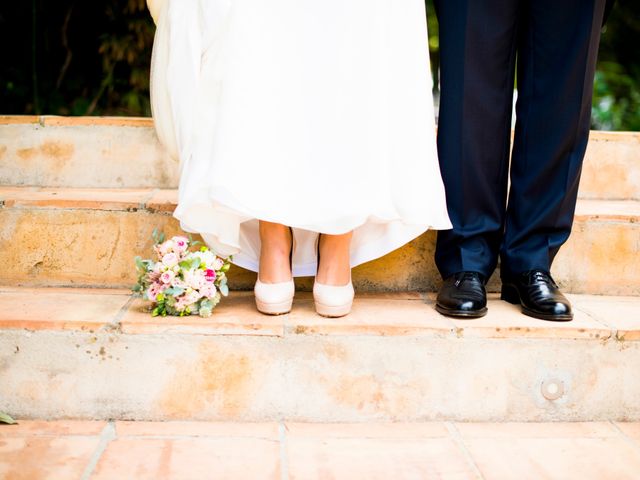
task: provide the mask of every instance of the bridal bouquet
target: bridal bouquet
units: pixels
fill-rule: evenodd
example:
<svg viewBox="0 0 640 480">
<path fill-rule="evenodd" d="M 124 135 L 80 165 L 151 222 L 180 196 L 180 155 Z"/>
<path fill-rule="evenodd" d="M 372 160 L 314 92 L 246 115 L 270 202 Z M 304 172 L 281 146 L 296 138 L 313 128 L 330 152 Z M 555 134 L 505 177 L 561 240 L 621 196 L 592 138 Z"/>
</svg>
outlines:
<svg viewBox="0 0 640 480">
<path fill-rule="evenodd" d="M 144 299 L 153 302 L 152 316 L 157 316 L 198 314 L 203 317 L 209 317 L 221 298 L 229 293 L 226 274 L 230 267 L 229 259 L 225 260 L 218 257 L 204 245 L 194 251 L 189 250 L 201 243 L 182 236 L 175 236 L 165 241 L 165 236 L 154 229 L 153 235 L 155 252 L 159 260 L 142 259 L 138 255 L 135 259 L 138 276 L 138 281 L 133 290 L 142 294 Z"/>
</svg>

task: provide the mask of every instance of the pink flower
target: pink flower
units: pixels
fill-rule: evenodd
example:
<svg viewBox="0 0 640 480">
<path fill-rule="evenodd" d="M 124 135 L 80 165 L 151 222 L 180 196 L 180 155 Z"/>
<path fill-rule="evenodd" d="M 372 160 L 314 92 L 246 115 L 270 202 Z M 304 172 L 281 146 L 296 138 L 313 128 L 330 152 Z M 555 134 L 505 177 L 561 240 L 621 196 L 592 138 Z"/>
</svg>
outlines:
<svg viewBox="0 0 640 480">
<path fill-rule="evenodd" d="M 181 253 L 187 250 L 188 248 L 188 244 L 189 240 L 185 237 L 181 236 L 174 236 L 172 239 L 174 246 L 175 251 L 179 253 Z"/>
<path fill-rule="evenodd" d="M 207 269 L 205 272 L 205 277 L 207 281 L 211 282 L 215 281 L 216 277 L 216 273 L 215 271 L 211 269 Z"/>
<path fill-rule="evenodd" d="M 166 254 L 162 257 L 162 263 L 168 267 L 172 267 L 177 264 L 179 260 L 178 256 L 175 253 L 171 252 Z"/>
<path fill-rule="evenodd" d="M 156 283 L 152 283 L 148 288 L 146 293 L 150 301 L 154 302 L 157 300 L 157 296 L 160 292 L 160 286 Z"/>
<path fill-rule="evenodd" d="M 208 283 L 200 289 L 200 294 L 204 297 L 211 298 L 215 296 L 217 290 L 214 284 L 212 283 Z"/>
<path fill-rule="evenodd" d="M 175 277 L 175 273 L 171 270 L 169 270 L 165 272 L 160 276 L 160 280 L 165 284 L 170 284 Z"/>
</svg>

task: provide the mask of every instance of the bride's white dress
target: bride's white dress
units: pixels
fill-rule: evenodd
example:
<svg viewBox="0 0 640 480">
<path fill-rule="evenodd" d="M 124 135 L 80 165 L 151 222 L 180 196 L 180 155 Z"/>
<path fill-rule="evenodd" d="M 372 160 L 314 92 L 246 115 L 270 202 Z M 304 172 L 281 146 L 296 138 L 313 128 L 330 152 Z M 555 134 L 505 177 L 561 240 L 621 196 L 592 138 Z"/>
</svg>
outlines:
<svg viewBox="0 0 640 480">
<path fill-rule="evenodd" d="M 318 233 L 339 234 L 354 230 L 351 254 L 352 266 L 377 258 L 405 244 L 428 229 L 450 229 L 437 155 L 424 0 L 167 0 L 150 6 L 158 24 L 152 69 L 152 99 L 155 121 L 160 140 L 181 162 L 179 202 L 174 213 L 184 231 L 200 233 L 210 247 L 241 266 L 257 272 L 260 248 L 258 218 L 294 227 L 296 245 L 293 262 L 294 276 L 314 275 L 316 270 L 315 240 Z"/>
</svg>

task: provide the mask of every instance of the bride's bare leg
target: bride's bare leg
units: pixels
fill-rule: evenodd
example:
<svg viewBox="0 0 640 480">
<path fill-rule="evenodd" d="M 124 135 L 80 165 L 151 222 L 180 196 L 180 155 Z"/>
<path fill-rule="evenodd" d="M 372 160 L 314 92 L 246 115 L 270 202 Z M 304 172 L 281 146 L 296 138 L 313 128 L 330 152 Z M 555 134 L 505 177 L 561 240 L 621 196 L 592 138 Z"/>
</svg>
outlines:
<svg viewBox="0 0 640 480">
<path fill-rule="evenodd" d="M 260 281 L 267 283 L 277 283 L 289 281 L 292 277 L 290 263 L 290 256 L 292 241 L 290 228 L 281 224 L 259 221 L 259 228 L 261 246 L 259 272 Z"/>
<path fill-rule="evenodd" d="M 348 284 L 351 278 L 350 257 L 350 249 L 352 236 L 352 232 L 340 235 L 331 235 L 321 234 L 319 246 L 320 254 L 320 262 L 316 277 L 317 281 L 322 284 L 340 286 Z"/>
</svg>

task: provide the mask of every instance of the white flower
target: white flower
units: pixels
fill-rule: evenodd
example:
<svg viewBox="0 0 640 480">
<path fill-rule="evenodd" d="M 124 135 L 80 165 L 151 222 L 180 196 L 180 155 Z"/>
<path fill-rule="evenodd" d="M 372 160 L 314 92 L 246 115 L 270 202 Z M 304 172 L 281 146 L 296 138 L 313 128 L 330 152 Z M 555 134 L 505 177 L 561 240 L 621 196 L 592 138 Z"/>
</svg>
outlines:
<svg viewBox="0 0 640 480">
<path fill-rule="evenodd" d="M 190 287 L 197 290 L 203 285 L 207 283 L 206 279 L 204 275 L 204 271 L 200 269 L 194 270 L 188 270 L 183 272 L 185 283 Z"/>
<path fill-rule="evenodd" d="M 190 304 L 196 303 L 202 296 L 198 291 L 194 290 L 185 294 L 185 303 Z"/>
<path fill-rule="evenodd" d="M 165 266 L 170 267 L 172 267 L 177 264 L 179 260 L 177 255 L 175 253 L 171 252 L 166 254 L 162 257 L 162 262 Z"/>
<path fill-rule="evenodd" d="M 212 268 L 217 271 L 221 269 L 224 265 L 224 261 L 218 257 L 217 257 L 213 260 L 212 264 Z"/>
<path fill-rule="evenodd" d="M 201 262 L 202 263 L 203 263 L 208 267 L 212 265 L 216 257 L 215 256 L 210 250 L 206 250 L 208 251 L 201 251 L 193 252 L 189 255 L 192 257 L 196 257 L 200 258 Z"/>
</svg>

